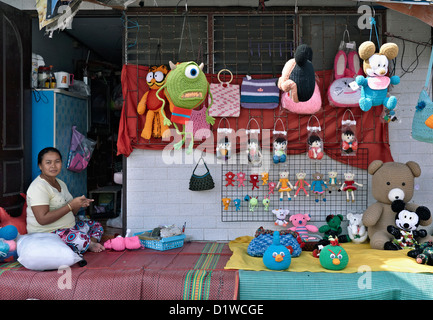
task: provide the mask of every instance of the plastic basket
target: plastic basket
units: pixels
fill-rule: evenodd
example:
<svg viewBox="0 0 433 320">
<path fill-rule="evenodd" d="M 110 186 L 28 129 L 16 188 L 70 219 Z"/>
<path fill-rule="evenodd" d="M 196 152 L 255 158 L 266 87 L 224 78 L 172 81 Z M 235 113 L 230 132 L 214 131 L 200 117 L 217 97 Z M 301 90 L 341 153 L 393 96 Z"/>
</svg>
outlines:
<svg viewBox="0 0 433 320">
<path fill-rule="evenodd" d="M 140 239 L 141 244 L 145 247 L 148 248 L 156 250 L 163 251 L 182 247 L 184 243 L 185 235 L 185 234 L 175 236 L 171 237 L 163 238 L 160 240 L 154 240 Z M 145 232 L 138 232 L 140 233 L 135 233 L 134 236 L 139 236 Z M 144 231 L 146 232 L 150 232 L 153 230 L 147 230 L 149 231 Z"/>
</svg>

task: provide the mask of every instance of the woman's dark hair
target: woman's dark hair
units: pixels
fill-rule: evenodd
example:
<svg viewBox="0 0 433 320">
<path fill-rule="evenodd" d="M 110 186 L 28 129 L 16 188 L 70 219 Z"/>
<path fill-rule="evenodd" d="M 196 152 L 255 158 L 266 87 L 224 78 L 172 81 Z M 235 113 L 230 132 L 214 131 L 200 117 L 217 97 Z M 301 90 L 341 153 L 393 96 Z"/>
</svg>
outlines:
<svg viewBox="0 0 433 320">
<path fill-rule="evenodd" d="M 41 164 L 42 162 L 43 157 L 46 153 L 50 152 L 54 152 L 58 154 L 59 155 L 61 160 L 62 160 L 62 156 L 60 152 L 57 148 L 51 147 L 46 147 L 39 152 L 38 157 L 38 164 Z"/>
</svg>

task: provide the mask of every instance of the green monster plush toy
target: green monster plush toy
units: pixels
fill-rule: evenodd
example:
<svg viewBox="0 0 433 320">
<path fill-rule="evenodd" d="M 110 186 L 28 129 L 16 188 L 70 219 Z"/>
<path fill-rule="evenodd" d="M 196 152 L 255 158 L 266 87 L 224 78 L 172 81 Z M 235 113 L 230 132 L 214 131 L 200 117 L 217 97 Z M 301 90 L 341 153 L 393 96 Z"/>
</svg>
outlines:
<svg viewBox="0 0 433 320">
<path fill-rule="evenodd" d="M 162 101 L 161 113 L 164 119 L 164 125 L 170 126 L 173 123 L 177 133 L 182 136 L 182 140 L 174 145 L 174 149 L 180 149 L 186 140 L 186 135 L 190 135 L 191 139 L 187 150 L 187 154 L 191 154 L 193 147 L 193 132 L 185 132 L 186 124 L 191 116 L 192 110 L 203 103 L 209 93 L 211 100 L 206 111 L 206 123 L 213 125 L 216 119 L 209 115 L 207 110 L 212 106 L 213 100 L 206 77 L 202 70 L 204 66 L 202 62 L 199 67 L 195 62 L 184 62 L 175 65 L 170 61 L 170 65 L 171 71 L 167 74 L 166 82 L 157 92 L 157 98 Z M 164 111 L 165 101 L 159 94 L 162 89 L 170 104 L 171 120 L 167 118 Z M 182 131 L 179 130 L 178 125 L 183 125 Z"/>
</svg>

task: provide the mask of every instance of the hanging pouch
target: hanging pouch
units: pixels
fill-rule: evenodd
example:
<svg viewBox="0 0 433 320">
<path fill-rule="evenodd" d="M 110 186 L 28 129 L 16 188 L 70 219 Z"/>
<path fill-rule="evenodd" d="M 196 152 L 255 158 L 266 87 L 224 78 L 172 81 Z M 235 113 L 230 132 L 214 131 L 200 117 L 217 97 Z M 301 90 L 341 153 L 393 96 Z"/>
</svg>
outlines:
<svg viewBox="0 0 433 320">
<path fill-rule="evenodd" d="M 273 162 L 276 164 L 285 162 L 287 157 L 287 131 L 285 131 L 284 124 L 280 117 L 275 122 L 274 126 L 273 135 Z M 283 129 L 282 131 L 278 131 L 276 130 L 276 126 L 278 121 L 281 122 Z"/>
<path fill-rule="evenodd" d="M 212 133 L 210 129 L 210 125 L 206 121 L 206 110 L 207 108 L 205 102 L 202 104 L 202 108 L 198 109 L 193 109 L 191 112 L 191 116 L 190 120 L 186 123 L 186 127 L 185 132 L 193 132 L 195 140 L 200 140 L 205 139 L 210 137 Z"/>
<path fill-rule="evenodd" d="M 348 109 L 343 113 L 343 118 L 341 124 L 341 156 L 355 156 L 358 148 L 358 141 L 356 135 L 356 122 L 353 115 L 352 110 Z M 348 119 L 344 118 L 349 111 L 351 117 Z"/>
<path fill-rule="evenodd" d="M 253 79 L 249 76 L 243 78 L 241 89 L 241 94 L 240 103 L 243 108 L 252 109 L 274 109 L 278 107 L 280 100 L 280 91 L 276 83 L 278 79 L 277 78 L 265 79 Z"/>
<path fill-rule="evenodd" d="M 252 118 L 251 118 L 248 123 L 247 125 L 246 132 L 248 138 L 247 153 L 248 159 L 248 163 L 254 166 L 260 166 L 262 162 L 262 155 L 260 145 L 259 143 L 260 127 L 256 119 Z M 257 129 L 249 129 L 250 121 L 254 121 L 257 125 Z"/>
<path fill-rule="evenodd" d="M 226 117 L 220 119 L 217 130 L 217 141 L 216 154 L 217 160 L 224 162 L 230 159 L 232 152 L 232 135 L 233 131 L 230 127 L 230 124 Z M 225 120 L 229 127 L 223 128 L 220 127 L 222 120 Z"/>
<path fill-rule="evenodd" d="M 239 117 L 240 113 L 240 92 L 239 85 L 231 84 L 233 78 L 233 74 L 227 69 L 223 69 L 219 71 L 217 76 L 219 83 L 210 83 L 210 90 L 212 94 L 214 100 L 212 106 L 209 110 L 209 115 L 216 117 Z M 221 82 L 220 76 L 222 72 L 228 72 L 232 78 L 227 82 Z"/>
<path fill-rule="evenodd" d="M 313 115 L 312 115 L 308 121 L 307 126 L 307 130 L 308 134 L 307 141 L 308 152 L 307 154 L 310 159 L 315 160 L 320 160 L 322 159 L 324 154 L 323 149 L 323 142 L 321 128 L 320 123 L 317 117 Z M 313 117 L 317 122 L 318 126 L 310 126 L 310 122 Z"/>
<path fill-rule="evenodd" d="M 201 191 L 210 190 L 214 188 L 215 186 L 213 179 L 207 166 L 202 156 L 199 160 L 196 166 L 193 171 L 189 184 L 189 190 L 194 191 Z M 195 172 L 200 162 L 200 160 L 202 160 L 207 172 L 202 175 L 199 175 L 195 174 Z"/>
<path fill-rule="evenodd" d="M 420 93 L 417 105 L 415 109 L 412 125 L 412 137 L 417 140 L 422 142 L 433 143 L 433 103 L 430 97 L 427 92 L 427 90 L 431 74 L 431 70 L 433 65 L 433 48 L 432 50 L 427 75 L 424 87 Z"/>
<path fill-rule="evenodd" d="M 71 139 L 70 150 L 68 155 L 67 168 L 69 170 L 77 173 L 81 172 L 86 169 L 88 165 L 93 151 L 96 144 L 96 142 L 86 137 L 78 131 L 76 130 L 76 126 L 72 126 L 72 134 Z"/>
</svg>

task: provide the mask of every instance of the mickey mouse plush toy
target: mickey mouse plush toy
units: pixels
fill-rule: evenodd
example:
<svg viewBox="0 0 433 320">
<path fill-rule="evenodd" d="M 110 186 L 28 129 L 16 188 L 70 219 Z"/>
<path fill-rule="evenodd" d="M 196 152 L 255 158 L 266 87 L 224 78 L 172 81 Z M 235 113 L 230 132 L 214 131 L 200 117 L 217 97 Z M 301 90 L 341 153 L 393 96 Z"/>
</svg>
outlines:
<svg viewBox="0 0 433 320">
<path fill-rule="evenodd" d="M 363 62 L 363 69 L 367 76 L 366 78 L 360 75 L 356 77 L 356 82 L 361 88 L 361 98 L 359 101 L 360 108 L 364 111 L 370 110 L 372 106 L 377 106 L 382 105 L 389 110 L 393 110 L 397 104 L 397 98 L 394 96 L 387 96 L 388 92 L 388 88 L 390 84 L 395 85 L 400 83 L 400 77 L 395 75 L 391 77 L 387 77 L 389 60 L 393 60 L 398 54 L 398 46 L 393 43 L 389 43 L 383 44 L 380 48 L 379 53 L 375 53 L 376 48 L 373 42 L 367 41 L 361 44 L 359 48 L 359 55 Z"/>
<path fill-rule="evenodd" d="M 386 230 L 396 238 L 392 241 L 389 241 L 384 244 L 384 250 L 398 250 L 407 247 L 411 247 L 418 243 L 415 239 L 427 236 L 427 231 L 423 229 L 417 230 L 421 220 L 425 220 L 429 219 L 431 215 L 430 211 L 427 207 L 421 206 L 418 207 L 415 212 L 410 211 L 405 209 L 405 202 L 402 200 L 395 200 L 391 205 L 392 210 L 396 212 L 395 225 L 397 226 L 389 225 Z"/>
</svg>

